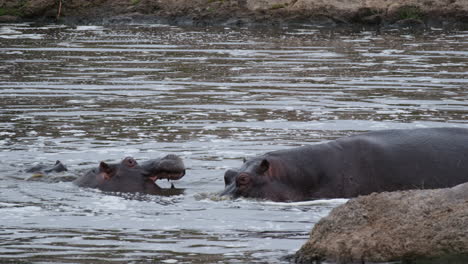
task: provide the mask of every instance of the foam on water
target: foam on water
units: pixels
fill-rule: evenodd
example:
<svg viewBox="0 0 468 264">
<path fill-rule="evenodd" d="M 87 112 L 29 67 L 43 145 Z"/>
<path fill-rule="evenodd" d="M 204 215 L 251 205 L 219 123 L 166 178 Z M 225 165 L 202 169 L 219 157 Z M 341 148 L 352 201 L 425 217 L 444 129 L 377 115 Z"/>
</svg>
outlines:
<svg viewBox="0 0 468 264">
<path fill-rule="evenodd" d="M 104 30 L 104 27 L 100 26 L 96 26 L 91 25 L 87 26 L 75 26 L 77 27 L 73 30 L 80 31 L 100 31 Z"/>
</svg>

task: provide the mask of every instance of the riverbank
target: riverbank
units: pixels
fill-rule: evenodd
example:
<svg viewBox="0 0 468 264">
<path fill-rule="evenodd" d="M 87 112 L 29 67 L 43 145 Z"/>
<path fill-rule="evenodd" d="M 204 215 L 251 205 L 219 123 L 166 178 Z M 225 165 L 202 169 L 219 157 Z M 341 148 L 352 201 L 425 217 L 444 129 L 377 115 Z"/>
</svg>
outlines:
<svg viewBox="0 0 468 264">
<path fill-rule="evenodd" d="M 57 21 L 63 23 L 87 24 L 134 23 L 144 22 L 202 26 L 211 25 L 239 26 L 258 25 L 311 24 L 330 27 L 352 25 L 374 26 L 381 27 L 416 27 L 420 28 L 431 27 L 450 28 L 454 27 L 463 29 L 468 28 L 468 2 L 464 0 L 399 0 L 395 1 L 375 0 L 364 1 L 356 0 L 212 0 L 103 0 L 96 1 L 82 0 L 30 0 L 16 1 L 0 0 L 0 22 L 21 22 L 25 21 L 44 22 Z"/>
</svg>

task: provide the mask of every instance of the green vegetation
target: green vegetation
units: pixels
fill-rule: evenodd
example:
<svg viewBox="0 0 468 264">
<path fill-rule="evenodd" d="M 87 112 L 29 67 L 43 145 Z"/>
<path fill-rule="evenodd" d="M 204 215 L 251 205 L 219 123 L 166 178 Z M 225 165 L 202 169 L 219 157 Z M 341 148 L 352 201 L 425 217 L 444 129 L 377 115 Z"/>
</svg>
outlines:
<svg viewBox="0 0 468 264">
<path fill-rule="evenodd" d="M 131 4 L 134 5 L 135 5 L 139 4 L 141 0 L 131 0 Z"/>
<path fill-rule="evenodd" d="M 0 8 L 0 16 L 7 15 L 17 16 L 21 16 L 22 14 L 23 13 L 19 10 L 21 9 L 11 8 Z"/>
<path fill-rule="evenodd" d="M 225 1 L 223 0 L 208 0 L 208 2 L 209 4 L 217 2 L 223 3 Z"/>
<path fill-rule="evenodd" d="M 399 8 L 397 12 L 397 16 L 399 20 L 406 19 L 416 19 L 418 20 L 423 19 L 424 15 L 422 11 L 419 7 L 415 6 L 404 6 L 400 8 Z"/>
<path fill-rule="evenodd" d="M 287 7 L 289 5 L 286 3 L 282 3 L 284 4 L 279 3 L 277 4 L 275 4 L 270 7 L 271 10 L 279 9 Z"/>
</svg>

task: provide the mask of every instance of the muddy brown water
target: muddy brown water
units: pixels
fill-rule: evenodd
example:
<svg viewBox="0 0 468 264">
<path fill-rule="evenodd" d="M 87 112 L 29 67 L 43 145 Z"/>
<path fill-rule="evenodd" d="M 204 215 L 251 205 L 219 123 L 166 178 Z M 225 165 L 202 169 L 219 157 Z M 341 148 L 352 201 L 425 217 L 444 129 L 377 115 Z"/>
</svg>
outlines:
<svg viewBox="0 0 468 264">
<path fill-rule="evenodd" d="M 0 153 L 2 164 L 0 174 L 0 263 L 284 263 L 283 256 L 294 253 L 307 239 L 309 231 L 316 222 L 344 200 L 309 201 L 298 203 L 275 203 L 266 201 L 221 199 L 215 194 L 224 188 L 223 173 L 227 168 L 240 166 L 243 158 L 270 151 L 330 140 L 358 132 L 378 129 L 450 126 L 468 127 L 468 32 L 443 32 L 434 28 L 425 32 L 386 31 L 336 32 L 315 27 L 285 28 L 270 30 L 221 28 L 189 28 L 158 25 L 108 26 L 36 26 L 28 24 L 2 24 L 0 28 Z M 184 158 L 189 169 L 185 178 L 173 184 L 186 190 L 184 195 L 165 197 L 142 195 L 108 194 L 75 186 L 68 180 L 103 161 L 117 162 L 127 155 L 142 160 L 169 153 L 178 154 Z M 69 173 L 35 178 L 21 170 L 39 163 L 53 164 L 57 159 L 68 165 Z M 169 187 L 169 183 L 161 181 L 160 186 Z"/>
</svg>

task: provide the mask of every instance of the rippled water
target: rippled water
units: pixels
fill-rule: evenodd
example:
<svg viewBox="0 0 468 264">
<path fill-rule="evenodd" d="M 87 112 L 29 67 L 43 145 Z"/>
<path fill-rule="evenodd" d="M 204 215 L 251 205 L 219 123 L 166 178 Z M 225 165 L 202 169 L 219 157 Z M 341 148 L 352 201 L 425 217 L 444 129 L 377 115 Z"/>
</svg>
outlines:
<svg viewBox="0 0 468 264">
<path fill-rule="evenodd" d="M 34 26 L 27 24 L 2 24 L 0 28 L 0 154 L 2 165 L 0 175 L 0 259 L 2 263 L 96 263 L 281 263 L 283 256 L 295 252 L 306 240 L 312 225 L 344 200 L 319 201 L 288 204 L 262 201 L 220 199 L 214 194 L 223 189 L 223 173 L 226 168 L 240 166 L 242 158 L 269 151 L 328 140 L 361 131 L 389 128 L 452 126 L 468 127 L 467 79 L 468 67 L 468 32 L 445 33 L 435 29 L 423 33 L 413 34 L 400 31 L 345 33 L 310 27 L 267 30 L 219 28 L 183 28 L 158 25 L 108 26 Z M 128 155 L 143 160 L 159 156 L 173 152 L 183 157 L 189 169 L 187 176 L 174 184 L 179 188 L 187 188 L 184 195 L 168 197 L 141 195 L 112 195 L 76 187 L 68 181 L 103 160 L 115 162 Z M 52 164 L 58 159 L 69 166 L 69 173 L 36 178 L 20 170 L 38 163 Z M 161 186 L 168 187 L 169 183 L 161 181 Z"/>
</svg>

